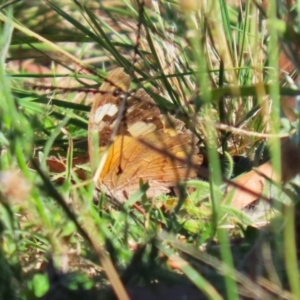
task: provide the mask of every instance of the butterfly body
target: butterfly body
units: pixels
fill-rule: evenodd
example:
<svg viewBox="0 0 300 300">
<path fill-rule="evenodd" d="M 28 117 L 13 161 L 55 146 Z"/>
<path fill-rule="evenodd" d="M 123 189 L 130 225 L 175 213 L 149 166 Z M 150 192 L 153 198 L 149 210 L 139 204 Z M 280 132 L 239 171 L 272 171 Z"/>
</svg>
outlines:
<svg viewBox="0 0 300 300">
<path fill-rule="evenodd" d="M 89 153 L 91 161 L 95 155 L 95 151 L 99 151 L 100 158 L 106 152 L 104 162 L 96 174 L 97 185 L 106 193 L 114 197 L 120 201 L 124 201 L 140 188 L 140 180 L 149 184 L 147 195 L 150 199 L 168 191 L 170 186 L 175 186 L 178 181 L 196 177 L 196 172 L 187 162 L 187 156 L 195 164 L 201 164 L 202 158 L 197 153 L 195 145 L 196 140 L 190 131 L 185 129 L 182 122 L 169 115 L 162 115 L 151 97 L 141 88 L 133 94 L 127 92 L 130 86 L 130 77 L 120 67 L 108 73 L 107 81 L 102 84 L 100 88 L 105 94 L 96 96 L 89 119 Z M 98 135 L 99 147 L 94 150 L 93 135 Z M 124 93 L 115 93 L 118 89 Z M 121 107 L 125 108 L 120 111 Z"/>
</svg>

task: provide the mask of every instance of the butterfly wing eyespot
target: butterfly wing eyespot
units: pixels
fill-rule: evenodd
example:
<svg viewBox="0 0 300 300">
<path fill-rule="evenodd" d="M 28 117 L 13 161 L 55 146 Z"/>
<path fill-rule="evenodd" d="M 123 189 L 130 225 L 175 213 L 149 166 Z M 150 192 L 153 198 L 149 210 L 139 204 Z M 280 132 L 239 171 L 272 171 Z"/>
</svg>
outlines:
<svg viewBox="0 0 300 300">
<path fill-rule="evenodd" d="M 120 97 L 118 96 L 122 95 L 122 90 L 120 89 L 115 89 L 112 94 L 114 97 Z"/>
<path fill-rule="evenodd" d="M 105 192 L 122 202 L 127 200 L 140 186 L 140 180 L 149 184 L 147 196 L 152 198 L 169 191 L 170 187 L 175 186 L 178 181 L 196 177 L 196 169 L 189 166 L 195 164 L 199 165 L 203 162 L 195 144 L 197 140 L 193 136 L 192 132 L 184 128 L 183 122 L 169 115 L 162 115 L 152 98 L 142 89 L 132 92 L 128 92 L 130 85 L 130 78 L 120 67 L 108 73 L 108 82 L 103 82 L 100 88 L 101 92 L 107 90 L 107 93 L 95 97 L 89 120 L 89 152 L 91 161 L 96 150 L 101 157 L 99 167 L 95 175 L 96 184 Z M 126 101 L 123 122 L 118 122 L 118 114 L 122 101 Z M 99 145 L 98 149 L 93 149 L 91 134 L 99 134 Z"/>
</svg>

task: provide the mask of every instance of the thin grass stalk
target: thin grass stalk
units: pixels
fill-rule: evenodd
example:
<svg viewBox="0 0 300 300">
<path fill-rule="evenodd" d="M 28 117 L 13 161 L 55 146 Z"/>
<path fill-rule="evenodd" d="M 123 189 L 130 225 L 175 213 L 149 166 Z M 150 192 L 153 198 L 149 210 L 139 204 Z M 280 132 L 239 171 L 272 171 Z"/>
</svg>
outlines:
<svg viewBox="0 0 300 300">
<path fill-rule="evenodd" d="M 269 94 L 272 102 L 271 117 L 270 121 L 271 123 L 271 133 L 278 133 L 280 129 L 280 123 L 278 122 L 280 119 L 280 98 L 278 61 L 278 33 L 275 24 L 277 20 L 277 7 L 276 2 L 270 2 L 268 6 L 268 30 L 269 34 L 268 51 L 268 56 L 270 71 L 269 75 L 271 80 L 272 84 L 269 89 Z M 270 139 L 270 143 L 271 147 L 270 150 L 271 154 L 272 166 L 274 170 L 277 174 L 281 174 L 281 157 L 280 140 L 274 137 Z M 279 182 L 281 181 L 279 177 Z"/>
<path fill-rule="evenodd" d="M 289 283 L 291 287 L 291 291 L 295 299 L 300 299 L 300 295 L 299 272 L 298 268 L 297 247 L 296 243 L 295 222 L 295 204 L 285 205 L 284 210 L 284 224 L 285 224 L 283 233 L 284 237 L 284 256 L 287 273 Z"/>
<path fill-rule="evenodd" d="M 238 67 L 244 66 L 243 65 L 243 59 L 244 61 L 243 55 L 245 51 L 247 44 L 248 40 L 247 37 L 249 29 L 249 15 L 250 5 L 250 1 L 247 1 L 246 4 L 246 9 L 244 18 L 243 29 L 241 35 L 242 36 L 239 47 L 240 57 L 238 63 Z M 237 77 L 240 84 L 242 81 L 240 80 L 241 70 L 243 69 L 239 68 L 238 71 Z"/>
<path fill-rule="evenodd" d="M 224 0 L 219 0 L 219 7 L 222 18 L 222 22 L 221 22 L 223 26 L 226 39 L 226 40 L 228 44 L 229 53 L 231 54 L 231 59 L 233 63 L 234 61 L 234 44 L 233 40 L 232 31 L 230 23 L 230 19 L 229 17 L 228 10 L 227 6 L 228 6 L 227 2 Z"/>
<path fill-rule="evenodd" d="M 216 193 L 217 187 L 221 186 L 222 180 L 219 158 L 219 155 L 217 151 L 217 145 L 216 134 L 214 128 L 207 124 L 204 124 L 205 128 L 207 132 L 206 143 L 208 153 L 210 177 L 209 179 L 210 183 L 210 189 L 213 212 L 213 220 L 214 224 L 212 225 L 219 239 L 221 251 L 222 260 L 227 263 L 229 267 L 234 268 L 233 261 L 229 244 L 227 232 L 219 227 L 219 222 L 222 217 L 220 209 L 220 203 L 222 199 L 218 193 Z M 204 57 L 202 50 L 202 46 L 199 42 L 199 38 L 200 34 L 197 27 L 197 23 L 192 12 L 186 15 L 186 21 L 192 33 L 190 41 L 194 56 L 194 58 L 198 68 L 198 74 L 196 75 L 196 79 L 201 90 L 202 98 L 204 103 L 203 108 L 205 118 L 211 119 L 209 114 L 210 110 L 209 107 L 212 97 L 211 99 L 210 85 L 208 80 L 206 66 L 203 62 L 202 58 Z M 225 280 L 227 295 L 228 299 L 238 299 L 238 293 L 235 279 L 229 276 L 225 276 Z"/>
</svg>

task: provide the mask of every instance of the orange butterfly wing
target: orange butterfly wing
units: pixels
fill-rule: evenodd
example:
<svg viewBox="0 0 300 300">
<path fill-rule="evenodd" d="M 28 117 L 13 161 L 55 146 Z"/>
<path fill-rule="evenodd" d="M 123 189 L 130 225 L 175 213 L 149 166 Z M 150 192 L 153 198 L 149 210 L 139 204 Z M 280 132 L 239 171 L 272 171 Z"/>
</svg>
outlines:
<svg viewBox="0 0 300 300">
<path fill-rule="evenodd" d="M 121 96 L 113 96 L 117 86 L 124 91 L 128 91 L 130 84 L 130 78 L 120 67 L 109 73 L 108 78 L 114 85 L 104 82 L 99 89 L 108 93 L 97 96 L 93 104 L 89 121 L 89 153 L 92 160 L 94 153 L 92 142 L 92 133 L 99 133 L 100 156 L 108 144 L 115 130 L 116 134 L 108 150 L 106 159 L 98 178 L 98 184 L 100 188 L 120 201 L 125 201 L 133 193 L 138 190 L 140 181 L 149 182 L 149 188 L 147 192 L 147 197 L 152 198 L 169 191 L 169 187 L 175 186 L 178 181 L 196 177 L 195 169 L 189 167 L 186 159 L 189 155 L 193 164 L 201 164 L 203 158 L 198 155 L 195 145 L 196 140 L 189 130 L 182 129 L 182 122 L 170 116 L 162 115 L 152 99 L 143 89 L 139 89 L 134 95 L 127 98 L 126 109 L 123 120 L 117 125 L 117 120 L 119 109 L 123 100 Z M 118 126 L 117 131 L 114 126 Z"/>
</svg>

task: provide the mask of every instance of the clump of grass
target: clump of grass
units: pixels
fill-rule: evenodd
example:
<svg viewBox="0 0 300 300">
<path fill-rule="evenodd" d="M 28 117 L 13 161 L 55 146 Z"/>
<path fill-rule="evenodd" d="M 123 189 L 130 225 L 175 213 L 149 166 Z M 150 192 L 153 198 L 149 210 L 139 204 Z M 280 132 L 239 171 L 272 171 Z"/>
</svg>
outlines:
<svg viewBox="0 0 300 300">
<path fill-rule="evenodd" d="M 225 187 L 220 155 L 240 155 L 261 159 L 260 152 L 266 142 L 263 138 L 216 130 L 216 122 L 249 131 L 263 133 L 278 133 L 280 129 L 280 96 L 298 94 L 290 87 L 280 88 L 278 68 L 279 42 L 283 39 L 284 45 L 293 46 L 292 36 L 298 36 L 296 19 L 292 20 L 293 30 L 279 31 L 282 24 L 278 18 L 275 3 L 266 8 L 251 2 L 229 4 L 224 1 L 210 1 L 189 7 L 185 2 L 116 2 L 114 6 L 108 1 L 83 3 L 76 1 L 65 5 L 49 1 L 30 9 L 19 3 L 3 8 L 0 13 L 2 23 L 0 72 L 1 158 L 0 184 L 1 188 L 1 260 L 5 267 L 1 268 L 0 276 L 7 279 L 0 296 L 33 299 L 44 295 L 50 299 L 56 292 L 73 299 L 88 297 L 110 297 L 113 291 L 121 300 L 129 297 L 139 284 L 162 291 L 168 284 L 180 286 L 182 296 L 202 294 L 211 299 L 239 299 L 239 295 L 262 299 L 272 299 L 272 297 L 299 298 L 298 276 L 294 222 L 294 204 L 282 204 L 275 195 L 274 203 L 281 203 L 274 224 L 285 224 L 279 228 L 255 229 L 253 218 L 223 203 Z M 95 206 L 90 166 L 85 158 L 87 153 L 87 124 L 90 98 L 83 93 L 81 99 L 74 100 L 78 93 L 63 93 L 50 87 L 96 87 L 105 77 L 106 71 L 120 65 L 133 77 L 133 89 L 142 86 L 153 98 L 163 112 L 169 111 L 184 122 L 199 138 L 199 150 L 207 156 L 209 176 L 206 180 L 193 180 L 187 184 L 195 190 L 180 193 L 179 200 L 164 196 L 151 203 L 143 198 L 143 185 L 129 203 L 117 208 L 101 194 Z M 280 174 L 281 165 L 280 140 L 272 136 L 270 153 L 274 170 Z M 13 180 L 16 187 L 28 182 L 28 191 L 17 191 L 17 196 L 7 193 L 7 171 L 17 170 L 21 172 Z M 37 84 L 49 86 L 48 91 L 27 90 L 23 83 Z M 298 199 L 298 186 L 283 190 L 280 185 L 278 189 L 292 198 Z M 142 214 L 129 205 L 139 199 L 146 213 Z M 230 156 L 226 161 L 230 165 L 227 177 L 237 176 Z M 50 164 L 64 168 L 60 174 L 49 172 Z M 282 4 L 280 13 L 289 17 L 290 8 Z M 72 164 L 74 158 L 87 162 L 75 168 Z M 47 26 L 41 26 L 42 15 L 47 15 Z M 240 238 L 238 246 L 232 245 L 234 237 Z M 75 271 L 86 274 L 84 278 L 73 275 Z M 59 278 L 59 287 L 55 286 L 53 278 Z M 267 254 L 270 247 L 274 250 L 269 258 Z M 52 156 L 61 157 L 60 163 Z M 266 239 L 270 231 L 273 238 Z"/>
</svg>

